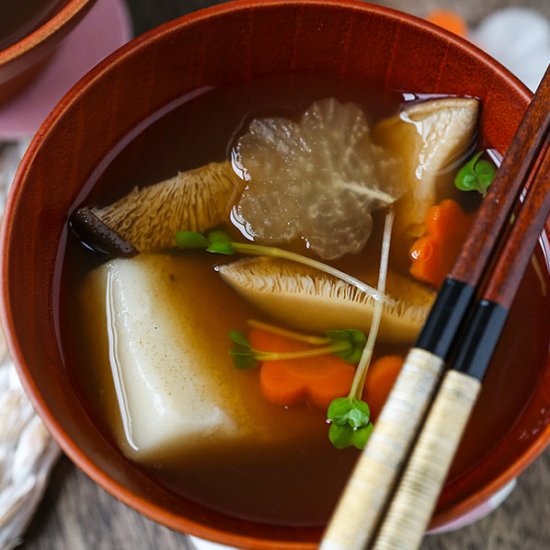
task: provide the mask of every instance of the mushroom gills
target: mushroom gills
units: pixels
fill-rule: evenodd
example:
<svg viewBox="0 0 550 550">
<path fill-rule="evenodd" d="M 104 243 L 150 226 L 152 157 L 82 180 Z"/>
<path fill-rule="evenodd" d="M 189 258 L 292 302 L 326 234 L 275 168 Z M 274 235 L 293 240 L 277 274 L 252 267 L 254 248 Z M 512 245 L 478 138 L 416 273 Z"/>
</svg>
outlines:
<svg viewBox="0 0 550 550">
<path fill-rule="evenodd" d="M 284 260 L 263 258 L 252 258 L 222 265 L 217 268 L 222 278 L 245 299 L 276 320 L 301 330 L 319 332 L 333 329 L 354 328 L 366 331 L 370 328 L 375 302 L 373 298 L 352 286 L 329 275 Z M 380 341 L 391 343 L 409 343 L 415 340 L 424 322 L 435 297 L 435 292 L 396 273 L 389 271 L 387 283 L 387 294 L 393 299 L 392 303 L 384 306 L 379 335 Z M 377 276 L 373 273 L 372 280 Z"/>
<path fill-rule="evenodd" d="M 71 226 L 85 244 L 96 250 L 112 255 L 131 256 L 140 252 L 157 251 L 176 246 L 175 235 L 178 230 L 203 231 L 226 221 L 231 204 L 240 187 L 240 181 L 227 161 L 208 164 L 198 168 L 180 173 L 169 179 L 144 188 L 134 188 L 128 195 L 105 207 L 81 208 L 71 217 Z"/>
</svg>

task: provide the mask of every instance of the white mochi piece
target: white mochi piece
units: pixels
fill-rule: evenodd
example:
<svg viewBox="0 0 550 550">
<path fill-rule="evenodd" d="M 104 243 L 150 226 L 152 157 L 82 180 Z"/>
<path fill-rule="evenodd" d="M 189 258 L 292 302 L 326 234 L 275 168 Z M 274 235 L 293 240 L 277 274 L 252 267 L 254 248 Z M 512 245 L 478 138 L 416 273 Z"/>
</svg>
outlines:
<svg viewBox="0 0 550 550">
<path fill-rule="evenodd" d="M 88 299 L 96 302 L 103 311 L 107 335 L 109 359 L 124 435 L 122 446 L 126 453 L 145 460 L 172 446 L 180 446 L 183 441 L 191 445 L 197 438 L 203 441 L 210 436 L 227 437 L 233 436 L 237 430 L 237 419 L 224 410 L 224 397 L 215 377 L 202 367 L 201 354 L 194 342 L 191 326 L 181 327 L 185 320 L 169 299 L 164 278 L 158 276 L 157 262 L 119 259 L 109 262 L 98 268 L 88 278 L 86 292 Z"/>
<path fill-rule="evenodd" d="M 85 320 L 82 344 L 82 371 L 87 370 L 87 393 L 100 409 L 122 451 L 131 459 L 150 464 L 169 463 L 181 464 L 183 459 L 239 446 L 244 449 L 261 446 L 269 448 L 296 443 L 300 445 L 314 433 L 323 432 L 324 413 L 309 407 L 287 409 L 267 402 L 260 392 L 258 372 L 234 368 L 230 353 L 229 330 L 246 328 L 246 319 L 253 318 L 254 310 L 229 288 L 209 263 L 195 255 L 140 254 L 134 258 L 110 260 L 87 275 L 80 293 L 80 310 Z"/>
</svg>

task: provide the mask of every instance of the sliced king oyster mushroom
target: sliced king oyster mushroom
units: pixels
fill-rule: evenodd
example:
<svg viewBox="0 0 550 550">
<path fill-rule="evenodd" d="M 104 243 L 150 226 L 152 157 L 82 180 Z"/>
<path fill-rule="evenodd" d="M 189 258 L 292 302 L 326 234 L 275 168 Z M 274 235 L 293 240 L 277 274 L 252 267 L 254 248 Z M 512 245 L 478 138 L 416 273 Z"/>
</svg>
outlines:
<svg viewBox="0 0 550 550">
<path fill-rule="evenodd" d="M 232 216 L 255 241 L 275 243 L 283 243 L 303 238 L 315 253 L 323 259 L 332 259 L 361 251 L 372 231 L 372 210 L 389 206 L 407 190 L 396 170 L 399 159 L 371 142 L 369 125 L 363 109 L 352 103 L 341 103 L 332 97 L 312 103 L 298 121 L 278 117 L 253 120 L 232 151 L 234 169 L 246 183 Z"/>
<path fill-rule="evenodd" d="M 355 328 L 367 331 L 371 323 L 374 306 L 373 298 L 346 283 L 327 275 L 287 261 L 276 259 L 254 258 L 241 260 L 219 266 L 218 270 L 223 279 L 248 301 L 275 319 L 296 328 L 308 331 L 324 331 L 332 329 Z M 389 272 L 387 283 L 387 293 L 394 301 L 390 306 L 385 304 L 379 334 L 380 340 L 385 342 L 406 343 L 414 341 L 423 324 L 435 297 L 434 292 L 395 273 Z"/>
<path fill-rule="evenodd" d="M 130 256 L 140 252 L 160 250 L 176 246 L 175 235 L 178 230 L 204 231 L 227 220 L 232 198 L 239 188 L 240 182 L 229 162 L 209 163 L 198 168 L 180 173 L 172 178 L 141 189 L 136 188 L 127 195 L 110 205 L 100 208 L 81 208 L 71 217 L 71 224 L 81 239 L 95 249 L 109 254 Z"/>
<path fill-rule="evenodd" d="M 409 189 L 396 204 L 395 232 L 413 238 L 421 236 L 425 228 L 424 221 L 428 210 L 439 198 L 439 189 L 453 189 L 450 182 L 459 162 L 474 144 L 479 108 L 478 100 L 471 98 L 443 98 L 416 103 L 402 111 L 399 115 L 382 121 L 373 129 L 372 136 L 375 143 L 400 156 L 403 160 L 401 167 L 403 180 Z"/>
</svg>

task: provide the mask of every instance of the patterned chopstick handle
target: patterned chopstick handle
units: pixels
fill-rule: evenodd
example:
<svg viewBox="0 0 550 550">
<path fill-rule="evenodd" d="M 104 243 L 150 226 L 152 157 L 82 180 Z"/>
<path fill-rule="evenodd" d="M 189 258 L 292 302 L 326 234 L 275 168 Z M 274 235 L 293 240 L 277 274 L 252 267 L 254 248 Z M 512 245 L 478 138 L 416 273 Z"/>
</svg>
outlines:
<svg viewBox="0 0 550 550">
<path fill-rule="evenodd" d="M 364 548 L 371 537 L 409 450 L 426 411 L 443 369 L 443 361 L 438 357 L 420 348 L 413 348 L 408 354 L 403 367 L 377 422 L 367 445 L 361 455 L 333 515 L 320 546 L 320 550 L 358 550 Z"/>
<path fill-rule="evenodd" d="M 481 388 L 481 383 L 477 379 L 451 369 L 446 375 L 396 491 L 373 546 L 375 550 L 415 549 L 419 547 L 464 430 Z"/>
</svg>

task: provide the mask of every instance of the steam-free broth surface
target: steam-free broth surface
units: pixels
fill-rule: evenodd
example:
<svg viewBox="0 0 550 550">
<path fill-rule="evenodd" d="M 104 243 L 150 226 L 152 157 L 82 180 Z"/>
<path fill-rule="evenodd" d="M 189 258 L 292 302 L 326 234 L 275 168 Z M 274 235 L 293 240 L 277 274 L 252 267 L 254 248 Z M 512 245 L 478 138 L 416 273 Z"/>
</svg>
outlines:
<svg viewBox="0 0 550 550">
<path fill-rule="evenodd" d="M 266 319 L 266 315 L 246 302 L 221 280 L 213 268 L 229 259 L 179 251 L 167 262 L 160 255 L 148 255 L 144 261 L 161 266 L 158 271 L 178 308 L 193 308 L 195 339 L 207 339 L 214 359 L 207 367 L 222 376 L 226 371 L 244 407 L 255 407 L 270 436 L 262 444 L 259 438 L 223 445 L 207 443 L 183 454 L 176 446 L 146 467 L 139 465 L 168 490 L 232 516 L 279 525 L 322 525 L 327 519 L 359 453 L 354 449 L 337 450 L 328 442 L 324 411 L 306 404 L 283 408 L 261 400 L 258 372 L 235 370 L 229 355 L 228 330 L 245 328 L 247 318 Z M 360 104 L 373 122 L 397 112 L 402 95 L 375 93 L 362 83 L 337 82 L 329 78 L 282 78 L 253 82 L 242 88 L 205 89 L 180 100 L 127 137 L 97 171 L 98 177 L 89 182 L 83 203 L 108 204 L 136 186 L 150 185 L 182 171 L 227 158 L 232 144 L 253 117 L 280 115 L 296 117 L 314 100 L 330 96 Z M 544 329 L 550 324 L 550 299 L 548 295 L 548 268 L 541 253 L 537 254 L 538 272 L 531 266 L 526 274 L 479 402 L 451 472 L 453 480 L 471 468 L 509 430 L 533 390 L 548 346 Z M 104 359 L 108 353 L 100 314 L 83 316 L 82 289 L 86 274 L 104 260 L 88 252 L 71 234 L 64 253 L 60 325 L 65 362 L 91 413 L 114 443 L 122 429 L 109 363 Z M 362 253 L 346 256 L 333 264 L 358 277 L 372 270 L 372 258 L 379 255 L 383 216 L 375 215 L 374 232 Z M 406 345 L 377 344 L 375 354 L 406 354 Z M 226 228 L 237 238 L 239 232 L 227 222 Z M 539 348 L 523 345 L 526 341 L 540 342 Z M 310 253 L 303 245 L 293 245 L 294 250 Z M 403 271 L 398 258 L 394 268 Z"/>
<path fill-rule="evenodd" d="M 67 0 L 24 0 L 20 1 L 6 0 L 0 0 L 0 50 L 13 44 L 25 36 L 29 34 L 42 24 L 64 4 Z"/>
</svg>

